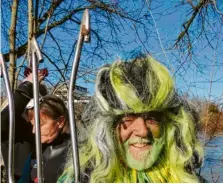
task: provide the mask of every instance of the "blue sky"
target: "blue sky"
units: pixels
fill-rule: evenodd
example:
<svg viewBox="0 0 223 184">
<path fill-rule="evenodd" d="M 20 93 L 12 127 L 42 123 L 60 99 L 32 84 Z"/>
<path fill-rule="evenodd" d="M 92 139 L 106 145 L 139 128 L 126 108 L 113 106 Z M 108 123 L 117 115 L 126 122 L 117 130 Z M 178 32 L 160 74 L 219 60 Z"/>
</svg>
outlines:
<svg viewBox="0 0 223 184">
<path fill-rule="evenodd" d="M 180 92 L 189 94 L 190 98 L 198 98 L 206 100 L 210 99 L 218 103 L 223 103 L 223 63 L 222 59 L 223 53 L 221 45 L 222 45 L 222 42 L 217 43 L 216 40 L 211 42 L 215 48 L 205 47 L 208 44 L 204 37 L 200 40 L 193 40 L 194 55 L 191 59 L 185 60 L 186 54 L 176 49 L 169 49 L 173 46 L 174 41 L 182 30 L 182 22 L 188 19 L 188 11 L 190 7 L 182 9 L 179 8 L 177 11 L 172 11 L 173 1 L 170 1 L 168 5 L 168 2 L 165 6 L 151 10 L 153 16 L 156 24 L 156 28 L 153 21 L 153 28 L 158 30 L 154 33 L 150 39 L 151 46 L 149 51 L 152 55 L 154 57 L 163 63 L 171 69 L 171 73 L 176 75 L 174 75 L 177 87 Z M 113 52 L 114 58 L 118 56 L 125 56 L 134 49 L 139 50 L 146 51 L 138 39 L 137 43 L 126 45 L 125 50 L 121 52 Z M 122 35 L 123 39 L 131 39 L 135 35 L 134 31 L 130 30 L 127 35 Z M 161 12 L 165 12 L 167 16 L 157 16 Z M 93 93 L 93 88 L 90 84 L 90 92 Z M 215 32 L 219 31 L 220 27 L 216 27 Z M 218 36 L 222 41 L 222 34 Z M 143 34 L 141 34 L 141 39 L 144 40 Z M 160 40 L 158 39 L 157 32 L 160 36 Z M 211 19 L 210 24 L 214 24 Z M 186 44 L 184 51 L 187 50 Z M 160 4 L 156 4 L 153 6 L 157 6 Z M 192 27 L 193 28 L 196 33 L 196 29 Z"/>
<path fill-rule="evenodd" d="M 197 97 L 203 99 L 211 99 L 219 103 L 223 103 L 223 63 L 222 59 L 223 54 L 222 43 L 223 32 L 217 19 L 210 17 L 209 22 L 214 29 L 210 29 L 210 26 L 206 25 L 206 30 L 209 37 L 212 38 L 212 34 L 219 37 L 210 41 L 214 48 L 209 47 L 204 36 L 199 38 L 198 40 L 192 38 L 193 53 L 192 57 L 186 60 L 186 56 L 187 44 L 181 51 L 177 48 L 172 48 L 175 40 L 182 30 L 182 24 L 191 16 L 190 11 L 191 7 L 189 5 L 181 6 L 176 6 L 179 1 L 173 0 L 168 1 L 152 1 L 152 2 L 148 16 L 150 16 L 150 21 L 145 24 L 152 30 L 147 38 L 141 29 L 139 29 L 136 37 L 136 31 L 134 30 L 132 25 L 123 24 L 123 31 L 116 36 L 126 42 L 126 46 L 122 49 L 118 48 L 110 48 L 109 50 L 111 57 L 107 60 L 103 62 L 108 64 L 119 57 L 128 57 L 132 51 L 136 50 L 139 51 L 147 52 L 167 66 L 170 70 L 175 79 L 177 87 L 180 92 L 189 94 L 190 97 Z M 74 32 L 73 36 L 59 31 L 56 33 L 64 45 L 77 37 L 78 31 Z M 89 89 L 90 94 L 94 94 L 94 84 L 87 83 L 82 80 L 78 80 L 78 84 Z M 190 29 L 192 35 L 197 35 L 199 31 L 195 22 Z M 86 54 L 83 49 L 81 60 L 81 63 L 88 63 Z M 218 11 L 223 11 L 223 0 L 218 0 Z M 129 4 L 128 8 L 133 8 L 138 6 L 137 1 L 133 1 L 136 3 Z M 89 49 L 94 43 L 93 39 L 91 44 L 84 44 L 84 48 Z M 104 63 L 97 64 L 97 61 L 92 62 L 96 67 L 100 67 Z M 55 44 L 51 41 L 47 40 L 47 46 Z M 142 15 L 149 8 L 145 5 Z M 51 49 L 46 51 L 53 54 L 55 51 Z M 46 61 L 41 67 L 48 67 Z M 76 17 L 80 18 L 83 14 L 80 14 Z M 93 30 L 95 25 L 96 24 L 92 23 Z M 63 52 L 69 52 L 67 49 Z M 104 34 L 108 37 L 112 36 Z M 114 2 L 119 3 L 119 1 L 115 1 Z"/>
</svg>

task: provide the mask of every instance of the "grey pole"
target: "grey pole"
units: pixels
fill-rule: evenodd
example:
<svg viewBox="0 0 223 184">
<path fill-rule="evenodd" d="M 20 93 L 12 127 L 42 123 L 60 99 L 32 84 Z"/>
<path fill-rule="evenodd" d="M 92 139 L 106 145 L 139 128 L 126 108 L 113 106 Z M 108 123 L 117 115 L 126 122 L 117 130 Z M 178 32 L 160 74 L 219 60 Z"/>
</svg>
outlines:
<svg viewBox="0 0 223 184">
<path fill-rule="evenodd" d="M 42 146 L 41 141 L 40 122 L 39 101 L 39 90 L 38 71 L 38 65 L 40 61 L 41 63 L 43 59 L 35 37 L 33 37 L 31 43 L 31 51 L 32 57 L 30 57 L 32 61 L 28 63 L 32 65 L 33 82 L 33 86 L 34 104 L 35 130 L 36 151 L 37 161 L 37 171 L 38 183 L 43 183 L 44 181 L 43 175 L 42 156 Z"/>
<path fill-rule="evenodd" d="M 14 103 L 14 99 L 12 93 L 12 89 L 11 91 L 10 84 L 8 74 L 6 68 L 5 62 L 2 54 L 0 54 L 0 60 L 1 68 L 3 76 L 5 82 L 9 105 L 9 142 L 8 159 L 8 179 L 9 183 L 14 183 L 14 149 L 15 131 L 15 114 Z"/>
<path fill-rule="evenodd" d="M 73 159 L 73 163 L 75 175 L 75 183 L 81 182 L 80 181 L 80 177 L 79 158 L 78 151 L 77 136 L 76 131 L 75 114 L 74 107 L 73 92 L 75 89 L 75 87 L 77 75 L 79 64 L 83 43 L 83 41 L 89 42 L 90 40 L 90 21 L 89 10 L 85 9 L 82 20 L 78 37 L 77 46 L 76 48 L 74 60 L 72 68 L 71 76 L 69 85 L 68 98 L 69 119 L 71 134 L 72 147 Z"/>
</svg>

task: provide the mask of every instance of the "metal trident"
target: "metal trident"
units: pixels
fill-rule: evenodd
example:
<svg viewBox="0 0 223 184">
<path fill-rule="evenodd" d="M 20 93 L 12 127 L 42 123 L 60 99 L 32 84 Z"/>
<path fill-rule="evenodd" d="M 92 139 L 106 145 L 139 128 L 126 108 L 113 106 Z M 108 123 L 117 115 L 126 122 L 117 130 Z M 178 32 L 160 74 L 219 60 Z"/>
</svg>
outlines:
<svg viewBox="0 0 223 184">
<path fill-rule="evenodd" d="M 80 176 L 79 161 L 77 141 L 76 129 L 74 113 L 73 98 L 73 93 L 75 86 L 77 74 L 81 53 L 83 42 L 90 42 L 90 22 L 89 9 L 85 9 L 80 28 L 77 45 L 75 53 L 74 62 L 72 68 L 71 77 L 69 87 L 68 98 L 69 120 L 71 132 L 71 136 L 73 156 L 73 162 L 75 174 L 75 181 L 76 183 L 80 181 Z M 39 184 L 44 182 L 43 176 L 42 161 L 42 150 L 40 128 L 39 100 L 39 95 L 38 72 L 38 64 L 43 61 L 43 57 L 34 36 L 31 41 L 31 57 L 29 57 L 29 62 L 28 64 L 31 69 L 32 67 L 33 77 L 33 85 L 34 103 L 35 125 L 36 146 L 37 162 L 37 175 Z M 10 86 L 4 59 L 2 54 L 0 54 L 0 62 L 6 86 L 7 93 L 9 101 L 10 124 L 9 141 L 9 148 L 8 169 L 8 173 L 9 183 L 14 183 L 14 147 L 15 125 L 15 120 L 14 101 L 12 93 Z"/>
<path fill-rule="evenodd" d="M 89 10 L 85 9 L 82 20 L 79 33 L 75 55 L 73 64 L 72 68 L 71 77 L 69 85 L 68 98 L 69 120 L 71 132 L 72 149 L 73 155 L 73 163 L 75 174 L 75 183 L 78 183 L 80 180 L 80 173 L 79 162 L 78 147 L 77 142 L 76 127 L 75 118 L 74 107 L 73 92 L 75 88 L 76 81 L 78 69 L 81 53 L 83 42 L 89 42 L 90 40 L 90 21 Z"/>
<path fill-rule="evenodd" d="M 43 182 L 42 165 L 42 151 L 40 135 L 39 108 L 39 88 L 37 72 L 38 67 L 38 63 L 43 61 L 43 59 L 39 48 L 35 38 L 33 37 L 31 41 L 31 53 L 28 53 L 33 57 L 29 57 L 30 59 L 28 64 L 30 68 L 31 67 L 32 67 L 33 75 L 33 86 L 34 102 L 35 124 L 36 131 L 35 137 L 36 135 L 36 143 L 37 165 L 37 170 L 38 182 Z M 6 87 L 7 94 L 9 102 L 9 133 L 9 137 L 8 168 L 8 179 L 9 183 L 14 183 L 14 150 L 15 128 L 15 114 L 14 101 L 12 93 L 6 68 L 4 59 L 2 54 L 0 54 L 0 62 L 3 75 Z"/>
<path fill-rule="evenodd" d="M 7 71 L 6 68 L 5 62 L 2 54 L 0 54 L 0 63 L 3 76 L 5 82 L 6 88 L 9 104 L 9 143 L 8 160 L 8 179 L 9 183 L 14 183 L 14 148 L 15 130 L 15 113 L 14 104 L 14 100 L 10 86 L 10 84 Z"/>
</svg>

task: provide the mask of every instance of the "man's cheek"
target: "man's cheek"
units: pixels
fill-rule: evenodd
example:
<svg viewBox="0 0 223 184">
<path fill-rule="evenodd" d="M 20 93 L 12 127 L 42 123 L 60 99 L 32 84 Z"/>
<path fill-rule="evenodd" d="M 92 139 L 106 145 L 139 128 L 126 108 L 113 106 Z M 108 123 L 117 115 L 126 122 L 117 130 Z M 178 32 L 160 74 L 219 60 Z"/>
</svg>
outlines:
<svg viewBox="0 0 223 184">
<path fill-rule="evenodd" d="M 160 138 L 161 136 L 161 129 L 158 127 L 155 129 L 154 138 Z"/>
<path fill-rule="evenodd" d="M 116 133 L 118 138 L 123 145 L 129 138 L 131 134 L 129 134 L 131 133 L 122 129 L 121 128 L 120 126 L 117 130 L 116 128 Z"/>
</svg>

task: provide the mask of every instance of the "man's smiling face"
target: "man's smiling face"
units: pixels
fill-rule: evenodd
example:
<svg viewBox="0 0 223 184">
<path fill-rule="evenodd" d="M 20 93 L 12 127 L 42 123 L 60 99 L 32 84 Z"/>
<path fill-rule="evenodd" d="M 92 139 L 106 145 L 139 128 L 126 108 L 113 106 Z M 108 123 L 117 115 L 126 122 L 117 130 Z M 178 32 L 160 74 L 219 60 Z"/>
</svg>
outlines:
<svg viewBox="0 0 223 184">
<path fill-rule="evenodd" d="M 119 137 L 119 140 L 121 144 L 120 149 L 124 154 L 123 159 L 129 167 L 138 170 L 144 170 L 150 168 L 154 164 L 158 157 L 162 149 L 164 141 L 163 140 L 163 135 L 161 138 L 161 129 L 160 124 L 157 119 L 160 119 L 161 114 L 156 112 L 150 112 L 152 113 L 136 114 L 130 114 L 125 116 L 119 121 L 117 126 L 116 131 Z"/>
</svg>

